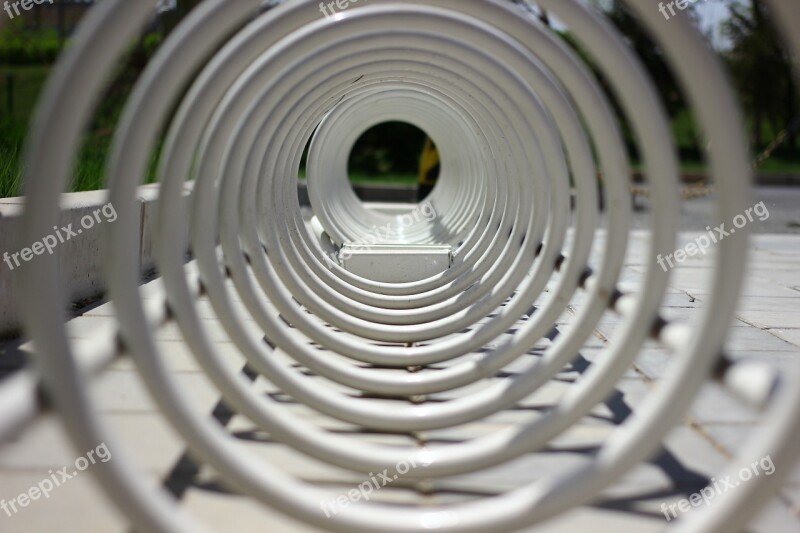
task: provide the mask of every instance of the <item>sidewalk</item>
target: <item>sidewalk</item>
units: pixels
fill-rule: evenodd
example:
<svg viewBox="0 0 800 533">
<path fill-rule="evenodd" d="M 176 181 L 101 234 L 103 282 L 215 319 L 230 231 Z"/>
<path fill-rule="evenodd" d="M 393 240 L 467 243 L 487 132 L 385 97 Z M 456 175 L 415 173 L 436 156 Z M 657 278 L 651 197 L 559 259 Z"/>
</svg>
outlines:
<svg viewBox="0 0 800 533">
<path fill-rule="evenodd" d="M 537 531 L 564 533 L 583 530 L 640 533 L 662 531 L 666 524 L 661 508 L 702 489 L 759 426 L 759 417 L 717 385 L 709 384 L 694 404 L 683 425 L 672 430 L 659 457 L 634 469 L 620 482 L 604 491 L 602 502 L 579 508 L 542 525 Z M 214 530 L 248 532 L 305 532 L 318 531 L 225 490 L 209 467 L 194 464 L 185 454 L 185 447 L 162 417 L 137 376 L 130 358 L 121 358 L 93 382 L 93 394 L 105 420 L 120 436 L 153 483 L 165 483 L 190 511 Z M 479 473 L 440 480 L 409 483 L 400 480 L 374 493 L 376 500 L 427 506 L 470 500 L 518 487 L 584 461 L 625 420 L 658 382 L 670 360 L 664 349 L 649 345 L 619 384 L 614 395 L 544 450 Z M 800 235 L 754 235 L 750 271 L 728 344 L 728 352 L 734 359 L 755 358 L 783 367 L 800 364 Z M 365 480 L 365 476 L 327 465 L 276 442 L 247 419 L 222 407 L 218 393 L 190 355 L 175 324 L 162 328 L 156 336 L 178 381 L 195 397 L 198 410 L 213 414 L 241 443 L 275 465 L 311 483 L 328 487 L 333 498 Z M 329 430 L 388 445 L 411 446 L 467 440 L 534 417 L 543 406 L 553 405 L 585 370 L 607 342 L 617 322 L 607 314 L 579 358 L 555 380 L 512 408 L 476 423 L 440 430 L 406 434 L 376 434 L 328 417 L 292 401 L 264 378 L 255 379 L 253 387 L 282 405 L 294 417 L 303 417 Z M 108 503 L 88 469 L 44 500 L 34 501 L 11 517 L 0 511 L 0 531 L 11 533 L 55 531 L 130 532 L 130 528 Z M 19 440 L 0 449 L 0 498 L 8 500 L 35 485 L 52 471 L 71 464 L 86 451 L 71 450 L 57 421 L 48 415 L 26 430 Z M 710 270 L 707 256 L 688 261 L 675 271 L 664 310 L 666 317 L 690 319 L 706 300 L 704 277 Z M 787 486 L 762 515 L 754 518 L 751 532 L 790 533 L 800 530 L 800 467 L 796 467 Z M 634 232 L 622 282 L 630 285 L 648 265 L 644 249 L 646 233 Z M 244 369 L 243 360 L 209 310 L 204 316 L 218 348 L 233 368 Z M 77 331 L 91 331 L 114 324 L 112 307 L 106 304 L 76 319 Z M 430 396 L 427 401 L 439 401 L 469 394 L 502 377 L 459 390 Z M 518 373 L 527 361 L 517 361 L 503 372 Z M 565 328 L 575 316 L 568 313 L 558 323 Z M 682 245 L 697 235 L 682 233 Z M 316 378 L 321 386 L 331 386 L 326 380 Z M 388 410 L 395 401 L 385 400 Z"/>
</svg>

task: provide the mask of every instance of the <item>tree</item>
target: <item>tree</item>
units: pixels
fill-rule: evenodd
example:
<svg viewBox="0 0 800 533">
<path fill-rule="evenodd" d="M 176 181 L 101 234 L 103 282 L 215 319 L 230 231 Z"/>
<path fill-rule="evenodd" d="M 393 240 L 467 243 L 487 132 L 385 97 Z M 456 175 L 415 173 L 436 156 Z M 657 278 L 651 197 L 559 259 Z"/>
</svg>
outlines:
<svg viewBox="0 0 800 533">
<path fill-rule="evenodd" d="M 175 8 L 164 12 L 163 16 L 166 33 L 168 33 L 193 9 L 200 3 L 200 0 L 176 0 L 175 4 Z"/>
<path fill-rule="evenodd" d="M 798 115 L 797 88 L 791 75 L 791 58 L 788 51 L 782 44 L 781 36 L 771 21 L 769 8 L 763 2 L 751 0 L 749 6 L 736 2 L 730 6 L 731 18 L 724 24 L 724 33 L 732 44 L 725 56 L 745 109 L 752 122 L 752 142 L 756 148 L 764 147 L 763 131 L 767 121 L 772 127 L 773 136 L 790 123 Z M 794 138 L 790 138 L 789 146 L 795 146 Z"/>
</svg>

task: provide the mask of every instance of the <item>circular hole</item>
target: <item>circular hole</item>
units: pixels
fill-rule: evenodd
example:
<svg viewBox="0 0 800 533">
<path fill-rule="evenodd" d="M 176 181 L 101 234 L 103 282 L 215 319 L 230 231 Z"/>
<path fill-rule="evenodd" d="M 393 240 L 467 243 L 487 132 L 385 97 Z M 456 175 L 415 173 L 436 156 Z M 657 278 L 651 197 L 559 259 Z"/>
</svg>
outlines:
<svg viewBox="0 0 800 533">
<path fill-rule="evenodd" d="M 439 158 L 436 146 L 424 131 L 409 123 L 393 121 L 379 124 L 370 128 L 359 137 L 350 154 L 348 164 L 348 175 L 355 192 L 360 199 L 367 202 L 410 203 L 422 201 L 430 194 L 439 177 Z"/>
</svg>

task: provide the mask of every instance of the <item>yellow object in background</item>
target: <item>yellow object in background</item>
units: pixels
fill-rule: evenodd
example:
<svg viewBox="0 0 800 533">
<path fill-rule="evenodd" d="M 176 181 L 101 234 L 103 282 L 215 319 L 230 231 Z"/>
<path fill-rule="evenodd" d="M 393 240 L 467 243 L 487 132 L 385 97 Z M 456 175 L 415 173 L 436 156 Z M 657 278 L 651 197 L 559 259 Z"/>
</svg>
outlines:
<svg viewBox="0 0 800 533">
<path fill-rule="evenodd" d="M 440 173 L 440 160 L 438 151 L 435 145 L 431 139 L 427 138 L 424 146 L 420 164 L 420 168 L 418 180 L 418 200 L 424 199 L 431 191 L 436 184 Z"/>
<path fill-rule="evenodd" d="M 438 150 L 431 139 L 427 138 L 424 147 L 420 164 L 419 183 L 422 185 L 434 186 L 438 180 L 440 168 L 440 162 Z"/>
</svg>

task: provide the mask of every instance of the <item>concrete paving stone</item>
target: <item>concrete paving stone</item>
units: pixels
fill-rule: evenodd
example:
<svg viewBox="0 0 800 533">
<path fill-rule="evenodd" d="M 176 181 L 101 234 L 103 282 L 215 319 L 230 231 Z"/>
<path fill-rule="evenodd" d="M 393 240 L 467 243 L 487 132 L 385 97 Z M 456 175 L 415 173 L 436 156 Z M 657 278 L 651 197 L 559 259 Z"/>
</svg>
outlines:
<svg viewBox="0 0 800 533">
<path fill-rule="evenodd" d="M 201 319 L 217 319 L 218 317 L 217 313 L 211 301 L 207 298 L 202 298 L 195 302 L 195 308 L 198 314 Z M 230 301 L 229 304 L 244 319 L 253 319 L 245 304 L 239 301 Z"/>
<path fill-rule="evenodd" d="M 761 234 L 753 237 L 751 243 L 752 248 L 780 255 L 785 255 L 792 254 L 797 255 L 799 251 L 797 245 L 797 240 L 795 236 L 779 234 Z"/>
<path fill-rule="evenodd" d="M 800 278 L 800 270 L 797 266 L 797 263 L 785 263 L 771 262 L 771 266 L 751 269 L 752 276 L 761 279 L 787 287 L 796 284 Z"/>
<path fill-rule="evenodd" d="M 361 391 L 319 376 L 313 375 L 315 376 L 301 376 L 310 383 L 313 383 L 315 388 L 325 389 L 327 391 L 333 392 L 344 395 L 355 397 L 361 396 Z M 294 373 L 298 373 L 298 369 L 294 369 Z"/>
<path fill-rule="evenodd" d="M 766 331 L 752 327 L 746 328 L 741 327 L 739 328 L 731 328 L 726 343 L 726 348 L 732 351 L 775 352 L 796 352 L 798 347 Z"/>
<path fill-rule="evenodd" d="M 394 481 L 391 485 L 387 485 L 379 490 L 374 491 L 370 497 L 370 502 L 386 504 L 404 507 L 425 507 L 429 505 L 430 498 L 425 494 L 416 489 L 418 485 L 414 482 L 407 482 L 409 486 L 403 486 L 401 481 Z M 332 498 L 344 495 L 347 496 L 349 491 L 355 488 L 355 485 L 347 484 L 329 487 L 332 489 L 330 496 L 324 497 L 320 501 L 320 505 L 324 502 L 330 502 Z M 361 478 L 360 483 L 369 482 L 369 477 L 365 476 Z"/>
<path fill-rule="evenodd" d="M 730 325 L 731 328 L 741 328 L 741 327 L 758 329 L 759 328 L 754 328 L 754 326 L 742 320 L 737 317 L 734 317 Z"/>
<path fill-rule="evenodd" d="M 619 418 L 619 413 L 614 412 L 614 410 L 605 403 L 599 403 L 593 407 L 588 416 L 596 418 L 613 422 Z M 614 392 L 611 393 L 613 396 Z"/>
<path fill-rule="evenodd" d="M 273 394 L 278 394 L 282 395 L 283 391 L 266 377 L 260 373 L 252 383 L 251 387 L 254 391 L 266 396 Z"/>
<path fill-rule="evenodd" d="M 719 448 L 705 436 L 693 428 L 683 425 L 672 428 L 664 440 L 663 448 L 677 459 L 677 463 L 670 463 L 672 469 L 679 465 L 680 469 L 670 473 L 670 478 L 684 483 L 691 482 L 699 475 L 709 478 L 722 471 L 728 463 L 729 459 Z"/>
<path fill-rule="evenodd" d="M 765 506 L 761 512 L 757 514 L 748 526 L 748 530 L 758 533 L 796 533 L 800 528 L 800 520 L 797 513 L 792 511 L 787 505 L 774 499 Z"/>
<path fill-rule="evenodd" d="M 696 322 L 704 313 L 704 308 L 682 307 L 662 307 L 660 315 L 669 322 L 675 322 L 691 324 Z"/>
<path fill-rule="evenodd" d="M 293 477 L 316 483 L 327 483 L 348 486 L 354 486 L 367 479 L 367 475 L 338 467 L 319 460 L 299 452 L 283 444 L 257 442 L 241 439 L 239 441 L 242 448 L 269 466 Z"/>
<path fill-rule="evenodd" d="M 745 447 L 754 439 L 758 439 L 763 426 L 759 423 L 752 424 L 748 423 L 739 424 L 733 423 L 719 424 L 721 423 L 706 423 L 702 424 L 701 431 L 707 435 L 718 446 L 723 448 L 731 457 L 735 457 L 737 453 Z"/>
<path fill-rule="evenodd" d="M 485 433 L 489 433 L 503 429 L 509 426 L 515 426 L 524 424 L 528 424 L 549 410 L 551 406 L 547 405 L 535 405 L 531 406 L 517 405 L 516 406 L 493 413 L 485 417 L 466 424 L 452 427 L 435 430 L 435 432 L 452 432 L 457 433 L 461 432 L 472 435 L 481 435 L 481 431 Z M 427 430 L 424 434 L 430 433 Z"/>
<path fill-rule="evenodd" d="M 361 442 L 370 443 L 378 445 L 413 450 L 419 447 L 418 441 L 411 434 L 393 433 L 371 433 L 367 432 L 359 435 L 353 442 Z"/>
<path fill-rule="evenodd" d="M 430 440 L 435 440 L 460 442 L 489 435 L 515 427 L 521 428 L 535 422 L 545 412 L 519 409 L 498 412 L 480 421 L 455 427 L 422 432 L 419 433 L 422 438 Z M 606 435 L 615 427 L 608 419 L 586 416 L 578 423 L 567 430 L 563 437 L 556 437 L 565 441 L 557 441 L 559 446 L 564 447 L 568 445 L 566 441 L 587 440 L 595 438 L 599 435 Z M 571 435 L 567 432 L 574 430 L 575 434 Z"/>
<path fill-rule="evenodd" d="M 456 389 L 433 394 L 427 396 L 430 400 L 439 401 L 450 401 L 465 398 L 482 391 L 490 390 L 496 390 L 508 384 L 504 378 L 498 378 L 495 377 L 481 380 Z"/>
<path fill-rule="evenodd" d="M 202 325 L 205 332 L 212 342 L 231 341 L 223 325 L 219 322 L 212 320 L 204 320 Z M 157 330 L 154 334 L 155 340 L 165 340 L 180 341 L 184 340 L 179 325 L 173 322 L 171 322 Z M 257 326 L 254 322 L 243 322 L 242 326 L 256 338 L 261 338 L 264 334 L 262 329 Z"/>
<path fill-rule="evenodd" d="M 586 364 L 581 360 L 584 360 L 590 363 L 595 364 L 600 363 L 608 357 L 610 353 L 609 347 L 599 348 L 594 348 L 586 347 L 581 349 L 578 362 L 575 364 Z M 633 366 L 624 371 L 623 378 L 637 379 L 641 379 L 642 375 Z"/>
<path fill-rule="evenodd" d="M 643 274 L 639 273 L 635 273 L 635 279 L 633 274 L 627 276 L 629 280 L 618 279 L 616 283 L 616 289 L 624 294 L 638 294 L 642 292 Z M 668 287 L 665 291 L 665 294 L 679 294 L 679 291 Z"/>
<path fill-rule="evenodd" d="M 664 528 L 667 523 L 679 524 L 683 516 L 691 516 L 691 510 L 688 514 L 678 513 L 678 517 L 667 521 L 661 505 L 674 505 L 678 501 L 687 497 L 696 491 L 692 485 L 674 489 L 675 494 L 671 494 L 667 491 L 659 490 L 658 487 L 637 486 L 620 487 L 614 486 L 602 492 L 603 497 L 596 505 L 603 508 L 610 507 L 615 510 L 624 510 L 631 517 L 639 515 L 649 515 Z M 773 531 L 786 532 L 797 531 L 792 527 L 796 519 L 789 514 L 786 505 L 779 502 L 773 502 L 761 513 L 752 518 L 746 531 L 768 532 Z M 642 496 L 653 493 L 652 497 Z M 668 509 L 667 514 L 672 515 Z"/>
<path fill-rule="evenodd" d="M 612 345 L 616 342 L 621 342 L 621 338 L 617 336 L 622 334 L 621 322 L 619 321 L 617 317 L 605 317 L 595 325 L 595 335 L 602 340 L 607 340 L 609 345 Z"/>
<path fill-rule="evenodd" d="M 153 299 L 163 299 L 165 294 L 164 284 L 162 278 L 156 278 L 149 282 L 140 285 L 139 290 L 139 296 L 142 300 Z M 191 267 L 194 262 L 185 265 L 185 271 L 196 270 Z"/>
<path fill-rule="evenodd" d="M 800 362 L 800 351 L 794 352 L 768 352 L 748 351 L 726 350 L 726 356 L 733 361 L 737 361 L 759 362 L 786 372 L 795 370 Z"/>
<path fill-rule="evenodd" d="M 773 500 L 759 513 L 751 517 L 746 529 L 747 532 L 769 533 L 773 532 L 782 533 L 795 533 L 800 525 L 787 507 L 779 501 Z M 679 494 L 674 496 L 668 497 L 658 504 L 657 513 L 660 509 L 661 503 L 666 503 L 667 506 L 676 505 L 679 500 L 686 499 L 688 495 L 683 494 Z M 699 512 L 706 507 L 702 505 L 696 509 L 692 509 L 686 513 L 682 513 L 675 507 L 678 518 L 671 521 L 671 523 L 679 524 L 682 517 L 690 517 L 693 512 Z M 663 514 L 660 514 L 662 520 L 666 521 Z M 714 504 L 712 499 L 711 507 L 713 508 Z M 669 510 L 667 512 L 671 514 Z"/>
<path fill-rule="evenodd" d="M 585 340 L 582 349 L 594 349 L 607 348 L 610 346 L 606 337 L 602 333 L 597 331 L 593 331 Z"/>
<path fill-rule="evenodd" d="M 205 372 L 200 364 L 195 358 L 191 350 L 185 343 L 177 341 L 157 341 L 156 345 L 161 352 L 163 359 L 169 366 L 172 371 L 178 373 L 200 373 Z M 241 356 L 237 347 L 232 342 L 215 342 L 213 348 L 228 369 L 234 372 L 239 372 L 245 364 L 245 359 Z M 109 370 L 118 370 L 137 371 L 137 365 L 131 356 L 127 355 L 117 359 L 109 366 Z"/>
<path fill-rule="evenodd" d="M 114 302 L 106 302 L 82 314 L 82 316 L 87 317 L 87 316 L 108 317 L 115 317 L 116 313 L 115 309 Z"/>
<path fill-rule="evenodd" d="M 94 339 L 101 335 L 106 336 L 114 335 L 118 330 L 118 322 L 111 317 L 101 316 L 85 316 L 68 322 L 66 328 L 67 338 L 72 339 Z"/>
<path fill-rule="evenodd" d="M 100 411 L 106 413 L 140 413 L 157 411 L 158 408 L 138 374 L 134 372 L 116 371 L 103 373 L 91 382 L 92 394 Z M 219 393 L 205 376 L 201 374 L 173 374 L 175 381 L 180 389 L 200 412 L 209 413 L 218 400 Z"/>
<path fill-rule="evenodd" d="M 4 533 L 26 533 L 51 531 L 101 533 L 126 533 L 130 530 L 127 522 L 106 497 L 103 490 L 88 471 L 84 471 L 51 491 L 48 499 L 39 496 L 37 500 L 30 501 L 25 508 L 18 507 L 18 512 L 9 517 L 5 511 L 0 513 L 0 530 Z M 4 471 L 0 478 L 0 499 L 11 500 L 35 487 L 50 476 L 47 468 L 34 472 L 12 472 Z"/>
<path fill-rule="evenodd" d="M 281 403 L 279 407 L 286 412 L 289 417 L 302 418 L 306 421 L 322 429 L 339 433 L 348 434 L 355 434 L 363 430 L 360 426 L 333 418 L 327 415 L 320 413 L 300 404 L 292 403 Z"/>
<path fill-rule="evenodd" d="M 64 466 L 73 464 L 80 453 L 75 450 L 60 421 L 51 415 L 46 415 L 39 417 L 13 440 L 5 443 L 0 448 L 0 482 L 9 472 L 37 472 L 53 468 L 60 468 Z M 0 522 L 3 514 L 0 513 Z"/>
<path fill-rule="evenodd" d="M 784 286 L 780 284 L 752 275 L 746 277 L 740 293 L 741 297 L 793 297 L 792 291 Z M 712 285 L 704 283 L 691 283 L 687 282 L 681 283 L 682 280 L 677 282 L 677 286 L 688 293 L 699 298 L 706 297 L 712 292 Z"/>
<path fill-rule="evenodd" d="M 479 472 L 432 480 L 431 485 L 437 490 L 473 493 L 487 496 L 497 494 L 525 486 L 539 480 L 563 475 L 570 470 L 584 466 L 590 461 L 586 454 L 565 452 L 563 453 L 533 453 L 522 456 L 497 466 L 485 469 Z"/>
<path fill-rule="evenodd" d="M 248 418 L 241 414 L 234 414 L 225 427 L 230 432 L 233 434 L 253 434 L 253 438 L 258 438 L 266 442 L 270 441 L 272 437 L 270 436 L 268 431 L 259 427 Z"/>
<path fill-rule="evenodd" d="M 558 516 L 540 525 L 521 530 L 525 533 L 573 533 L 577 531 L 612 531 L 622 533 L 654 533 L 664 531 L 664 522 L 657 519 L 614 510 L 580 507 L 573 510 L 568 514 Z"/>
<path fill-rule="evenodd" d="M 745 280 L 742 296 L 758 296 L 767 297 L 771 296 L 778 297 L 792 297 L 790 286 L 795 283 L 798 278 L 796 274 L 788 277 L 780 281 L 773 279 L 767 278 L 757 274 L 748 274 Z"/>
<path fill-rule="evenodd" d="M 787 297 L 744 297 L 739 300 L 737 308 L 737 314 L 762 311 L 772 313 L 782 312 L 793 313 L 798 313 L 798 306 L 800 303 L 797 298 Z"/>
<path fill-rule="evenodd" d="M 126 455 L 131 458 L 140 469 L 155 477 L 165 477 L 171 470 L 185 452 L 186 443 L 162 415 L 158 414 L 114 413 L 105 413 L 100 416 L 115 437 L 115 442 L 122 446 Z"/>
<path fill-rule="evenodd" d="M 800 347 L 800 329 L 771 329 L 770 333 L 792 344 L 797 347 Z"/>
<path fill-rule="evenodd" d="M 530 407 L 541 408 L 556 405 L 563 394 L 567 391 L 571 384 L 562 383 L 550 380 L 517 403 L 517 407 L 532 408 Z"/>
<path fill-rule="evenodd" d="M 626 473 L 618 480 L 611 485 L 600 491 L 595 503 L 599 506 L 612 507 L 623 502 L 633 506 L 632 511 L 649 513 L 655 516 L 659 516 L 659 508 L 661 501 L 665 495 L 669 495 L 686 490 L 687 484 L 692 482 L 695 478 L 680 471 L 665 470 L 665 463 L 670 464 L 672 457 L 662 451 L 657 460 L 646 461 L 637 465 Z M 659 495 L 654 498 L 648 497 L 650 495 Z M 659 506 L 652 505 L 658 500 Z"/>
<path fill-rule="evenodd" d="M 226 531 L 233 530 L 246 533 L 248 532 L 259 533 L 266 531 L 302 533 L 320 533 L 327 530 L 314 527 L 289 517 L 253 500 L 191 487 L 185 498 L 185 507 L 191 511 L 214 531 Z M 372 501 L 391 499 L 397 503 L 409 503 L 409 499 L 419 504 L 420 497 L 413 492 L 405 491 L 407 496 L 403 502 L 403 490 L 387 487 L 373 493 Z M 336 497 L 341 494 L 333 488 L 330 492 L 331 497 Z M 335 513 L 331 511 L 331 521 L 335 520 Z M 321 499 L 320 506 L 327 502 Z M 343 485 L 342 490 L 348 488 Z M 355 502 L 352 506 L 360 504 Z"/>
<path fill-rule="evenodd" d="M 183 507 L 193 515 L 199 522 L 204 524 L 212 531 L 236 531 L 240 533 L 261 533 L 265 531 L 276 532 L 311 533 L 320 533 L 324 530 L 308 526 L 300 521 L 293 519 L 282 513 L 263 506 L 259 503 L 247 498 L 238 497 L 212 490 L 199 489 L 193 487 L 188 490 L 183 499 Z"/>
<path fill-rule="evenodd" d="M 760 328 L 773 328 L 777 329 L 800 328 L 800 312 L 796 311 L 792 312 L 788 311 L 740 311 L 736 313 L 739 318 Z"/>
<path fill-rule="evenodd" d="M 238 438 L 266 443 L 283 442 L 280 436 L 271 434 L 268 428 L 259 426 L 243 415 L 235 414 L 226 426 L 227 431 Z M 302 420 L 322 430 L 335 434 L 353 438 L 356 443 L 364 436 L 363 429 L 357 426 L 341 422 L 337 424 L 333 419 L 320 415 L 316 417 L 303 415 Z M 293 421 L 298 418 L 296 411 L 290 408 L 286 410 Z"/>
<path fill-rule="evenodd" d="M 507 410 L 483 420 L 453 427 L 415 432 L 418 438 L 432 446 L 445 445 L 477 439 L 507 429 L 509 424 L 524 424 L 537 419 L 536 413 Z"/>
<path fill-rule="evenodd" d="M 541 359 L 540 357 L 524 357 L 524 356 L 516 359 L 510 364 L 502 368 L 501 372 L 505 373 L 514 374 L 519 374 L 529 369 Z"/>
<path fill-rule="evenodd" d="M 602 446 L 611 434 L 616 430 L 615 426 L 608 424 L 586 423 L 580 423 L 572 426 L 565 432 L 550 441 L 547 449 L 554 450 L 577 448 L 589 448 Z"/>
<path fill-rule="evenodd" d="M 243 441 L 243 448 L 254 455 L 254 461 L 262 461 L 266 467 L 280 471 L 282 475 L 288 476 L 315 488 L 325 490 L 320 496 L 320 503 L 329 501 L 370 480 L 370 476 L 376 476 L 374 472 L 362 473 L 340 468 L 301 454 L 285 446 Z M 385 471 L 392 480 L 373 492 L 370 501 L 379 502 L 409 504 L 418 504 L 427 497 L 416 490 L 417 480 L 405 478 L 394 468 L 390 468 Z M 196 479 L 205 484 L 214 484 L 224 487 L 224 480 L 216 474 L 212 468 L 203 466 Z"/>
<path fill-rule="evenodd" d="M 701 391 L 695 398 L 689 412 L 693 419 L 701 424 L 722 423 L 757 423 L 761 416 L 756 410 L 744 404 L 718 384 L 708 383 L 702 387 Z"/>
<path fill-rule="evenodd" d="M 705 307 L 702 301 L 683 292 L 675 293 L 665 294 L 661 301 L 662 308 L 670 309 L 673 308 L 690 309 L 696 311 L 704 308 Z"/>
<path fill-rule="evenodd" d="M 631 409 L 641 403 L 646 396 L 653 392 L 653 386 L 643 380 L 640 376 L 631 378 L 623 377 L 617 381 L 614 390 L 613 395 L 622 394 L 621 400 Z"/>
<path fill-rule="evenodd" d="M 645 376 L 650 379 L 657 380 L 664 376 L 674 361 L 674 356 L 666 349 L 653 346 L 654 343 L 650 342 L 648 346 L 639 351 L 634 364 L 639 374 Z"/>
</svg>

